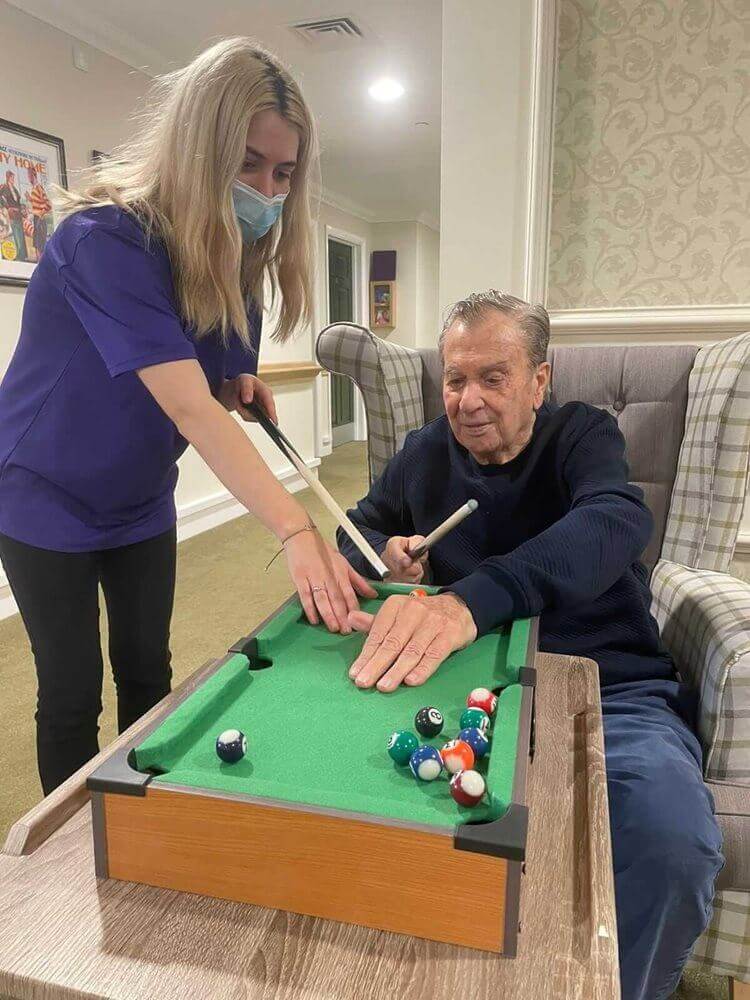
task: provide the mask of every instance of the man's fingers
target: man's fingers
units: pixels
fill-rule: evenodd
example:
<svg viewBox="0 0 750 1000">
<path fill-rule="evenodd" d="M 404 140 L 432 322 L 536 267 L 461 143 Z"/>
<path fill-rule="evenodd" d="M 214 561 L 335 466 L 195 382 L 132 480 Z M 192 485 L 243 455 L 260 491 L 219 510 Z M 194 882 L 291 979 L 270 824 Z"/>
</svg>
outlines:
<svg viewBox="0 0 750 1000">
<path fill-rule="evenodd" d="M 352 665 L 349 672 L 349 676 L 354 679 L 376 653 L 385 637 L 389 632 L 397 616 L 399 605 L 403 602 L 402 598 L 392 596 L 386 599 L 383 605 L 371 624 L 368 637 L 359 656 Z"/>
<path fill-rule="evenodd" d="M 426 652 L 439 633 L 442 623 L 430 615 L 417 626 L 411 638 L 406 644 L 391 667 L 381 677 L 377 684 L 378 691 L 389 692 L 396 689 L 406 677 L 421 665 Z"/>
<path fill-rule="evenodd" d="M 427 648 L 419 663 L 410 670 L 403 679 L 403 683 L 409 686 L 417 686 L 425 682 L 438 668 L 442 663 L 453 651 L 451 641 L 447 640 L 443 631 L 441 629 Z"/>
<path fill-rule="evenodd" d="M 394 552 L 394 557 L 397 567 L 401 570 L 406 570 L 411 566 L 412 560 L 408 550 L 408 539 L 398 536 L 393 539 L 395 551 Z"/>
<path fill-rule="evenodd" d="M 399 612 L 386 634 L 380 634 L 377 618 L 370 632 L 366 646 L 373 646 L 377 641 L 377 646 L 364 664 L 354 677 L 355 683 L 361 687 L 371 687 L 396 662 L 411 642 L 425 615 L 425 610 L 405 597 L 401 603 Z"/>
<path fill-rule="evenodd" d="M 409 537 L 407 541 L 408 545 L 407 546 L 410 553 L 419 545 L 425 540 L 425 536 L 419 535 L 418 534 Z"/>
</svg>

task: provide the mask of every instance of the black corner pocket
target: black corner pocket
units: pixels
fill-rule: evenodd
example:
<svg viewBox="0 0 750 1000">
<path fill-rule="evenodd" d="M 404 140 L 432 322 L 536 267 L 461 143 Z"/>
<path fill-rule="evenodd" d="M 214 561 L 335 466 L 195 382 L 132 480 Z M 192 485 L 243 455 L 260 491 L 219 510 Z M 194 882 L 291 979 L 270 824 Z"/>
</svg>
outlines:
<svg viewBox="0 0 750 1000">
<path fill-rule="evenodd" d="M 260 654 L 258 642 L 257 638 L 250 638 L 239 651 L 248 658 L 249 663 L 247 668 L 251 671 L 263 670 L 273 665 L 273 660 Z"/>
</svg>

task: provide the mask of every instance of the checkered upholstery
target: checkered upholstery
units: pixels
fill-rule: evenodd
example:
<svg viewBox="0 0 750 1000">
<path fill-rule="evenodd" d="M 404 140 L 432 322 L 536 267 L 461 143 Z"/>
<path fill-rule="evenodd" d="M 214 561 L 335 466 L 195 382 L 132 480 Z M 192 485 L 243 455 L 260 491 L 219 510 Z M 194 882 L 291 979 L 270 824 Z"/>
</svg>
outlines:
<svg viewBox="0 0 750 1000">
<path fill-rule="evenodd" d="M 750 585 L 727 575 L 737 538 L 747 486 L 750 455 L 750 333 L 699 350 L 685 345 L 637 347 L 582 346 L 552 348 L 552 398 L 559 402 L 577 398 L 605 408 L 616 417 L 626 439 L 633 480 L 643 488 L 655 518 L 655 534 L 643 558 L 654 569 L 652 577 L 653 609 L 665 642 L 683 676 L 700 691 L 699 732 L 705 751 L 705 775 L 716 794 L 717 816 L 724 832 L 727 863 L 719 879 L 712 923 L 695 947 L 690 961 L 718 973 L 750 981 L 750 890 L 747 859 L 750 854 Z M 406 433 L 443 413 L 439 357 L 434 349 L 417 352 L 385 342 L 361 328 L 339 323 L 323 331 L 318 342 L 318 359 L 329 370 L 349 375 L 363 391 L 368 417 L 371 479 L 377 476 L 402 443 Z"/>
<path fill-rule="evenodd" d="M 711 346 L 700 351 L 690 376 L 689 403 L 662 553 L 663 558 L 695 568 L 727 572 L 733 556 L 746 493 L 750 455 L 750 333 Z"/>
<path fill-rule="evenodd" d="M 658 563 L 652 576 L 653 612 L 659 624 L 662 637 L 686 681 L 700 693 L 698 729 L 704 749 L 704 768 L 706 777 L 750 782 L 750 584 L 723 573 L 686 567 L 681 564 L 662 559 Z"/>
<path fill-rule="evenodd" d="M 425 424 L 421 389 L 422 363 L 418 354 L 396 345 L 389 344 L 362 327 L 347 323 L 329 325 L 318 337 L 316 351 L 319 363 L 331 372 L 348 376 L 362 392 L 366 408 L 368 427 L 368 461 L 371 482 L 380 475 L 388 461 L 401 447 L 408 432 Z"/>
</svg>

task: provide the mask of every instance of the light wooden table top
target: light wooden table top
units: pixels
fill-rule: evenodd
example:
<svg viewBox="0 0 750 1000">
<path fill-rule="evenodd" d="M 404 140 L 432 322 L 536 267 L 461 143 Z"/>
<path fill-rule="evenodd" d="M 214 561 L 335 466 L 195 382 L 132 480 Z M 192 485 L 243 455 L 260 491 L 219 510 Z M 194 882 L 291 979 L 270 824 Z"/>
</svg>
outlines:
<svg viewBox="0 0 750 1000">
<path fill-rule="evenodd" d="M 537 658 L 536 752 L 528 776 L 530 818 L 526 870 L 522 883 L 520 951 L 515 959 L 246 905 L 114 881 L 95 881 L 90 812 L 84 787 L 86 774 L 114 749 L 115 743 L 13 827 L 0 858 L 0 995 L 38 1000 L 104 997 L 120 1000 L 182 1000 L 191 996 L 207 1000 L 272 997 L 276 1000 L 367 999 L 450 1000 L 456 997 L 612 1000 L 619 998 L 615 912 L 600 701 L 596 666 L 589 660 L 543 654 Z M 435 906 L 451 906 L 450 899 L 435 898 Z M 456 913 L 456 919 L 471 919 L 471 913 Z M 116 742 L 132 738 L 135 727 Z M 159 708 L 136 724 L 140 728 Z"/>
</svg>

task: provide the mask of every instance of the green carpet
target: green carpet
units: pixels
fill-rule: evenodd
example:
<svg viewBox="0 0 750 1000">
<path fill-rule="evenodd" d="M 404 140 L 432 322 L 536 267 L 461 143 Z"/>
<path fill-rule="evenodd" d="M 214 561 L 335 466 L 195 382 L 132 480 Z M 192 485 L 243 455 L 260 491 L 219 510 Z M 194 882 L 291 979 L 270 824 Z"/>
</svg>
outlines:
<svg viewBox="0 0 750 1000">
<path fill-rule="evenodd" d="M 245 633 L 271 613 L 292 590 L 282 556 L 266 572 L 264 568 L 278 548 L 274 539 L 248 515 L 181 543 L 178 549 L 178 577 L 171 640 L 175 684 L 226 649 L 227 644 Z M 35 680 L 30 650 L 18 615 L 0 622 L 0 730 L 7 736 L 0 744 L 0 773 L 5 777 L 0 787 L 0 843 L 14 820 L 34 805 L 41 796 L 35 760 L 34 736 Z M 347 507 L 366 492 L 367 476 L 364 444 L 354 443 L 342 446 L 323 462 L 320 478 L 341 505 Z M 702 972 L 688 971 L 674 997 L 678 1000 L 724 1000 L 728 995 L 726 981 Z M 103 747 L 115 737 L 114 690 L 105 658 L 104 711 L 101 720 L 100 742 Z M 307 488 L 299 497 L 328 538 L 333 538 L 334 520 Z M 106 616 L 103 616 L 103 647 L 106 651 Z"/>
</svg>

